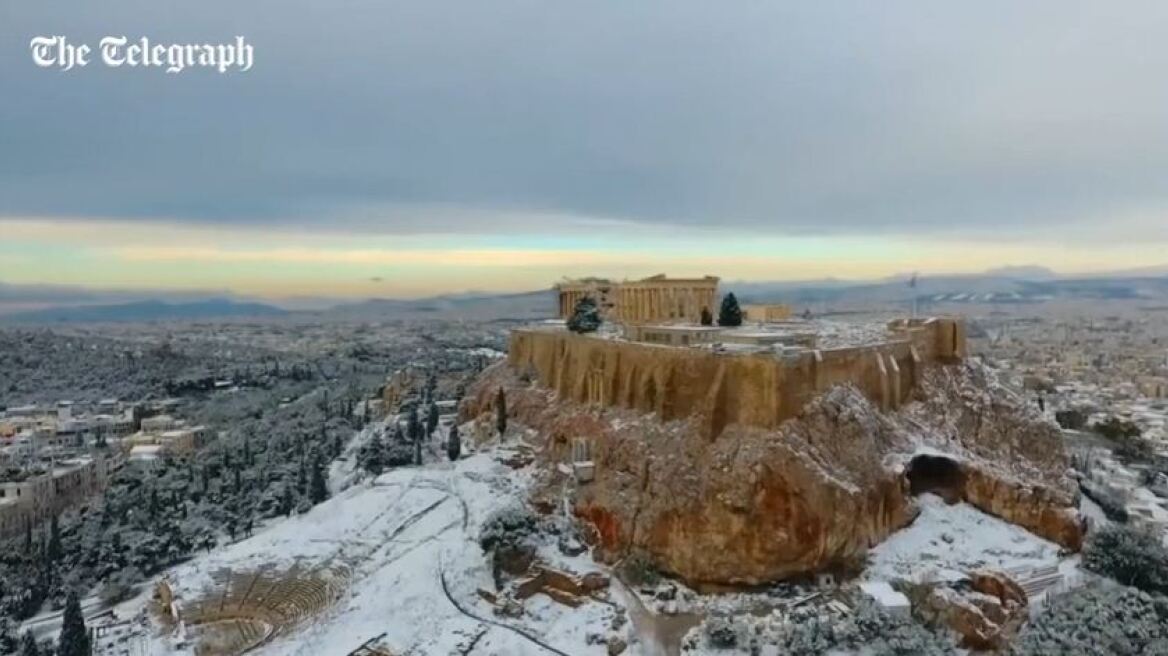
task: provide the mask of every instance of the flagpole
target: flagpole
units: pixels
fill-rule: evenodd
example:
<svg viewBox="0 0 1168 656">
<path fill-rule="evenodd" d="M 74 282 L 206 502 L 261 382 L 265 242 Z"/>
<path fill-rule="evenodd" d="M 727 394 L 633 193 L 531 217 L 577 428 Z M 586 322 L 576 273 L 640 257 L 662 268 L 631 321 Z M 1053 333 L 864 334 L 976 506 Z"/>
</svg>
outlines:
<svg viewBox="0 0 1168 656">
<path fill-rule="evenodd" d="M 917 296 L 915 289 L 918 280 L 918 276 L 917 272 L 913 272 L 908 282 L 908 285 L 911 291 L 912 297 L 912 319 L 917 319 Z"/>
</svg>

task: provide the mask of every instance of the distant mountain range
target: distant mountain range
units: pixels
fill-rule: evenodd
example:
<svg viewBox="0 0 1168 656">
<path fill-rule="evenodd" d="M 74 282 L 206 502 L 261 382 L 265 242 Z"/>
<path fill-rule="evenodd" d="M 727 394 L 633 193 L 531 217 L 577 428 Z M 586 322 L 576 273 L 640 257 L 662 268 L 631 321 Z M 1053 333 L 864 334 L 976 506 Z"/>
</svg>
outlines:
<svg viewBox="0 0 1168 656">
<path fill-rule="evenodd" d="M 275 317 L 288 315 L 287 311 L 274 306 L 259 303 L 239 302 L 228 299 L 209 299 L 199 301 L 175 303 L 153 300 L 124 303 L 48 308 L 11 314 L 1 318 L 8 321 L 27 323 L 48 323 L 79 322 L 98 323 L 121 322 L 183 321 L 219 318 Z"/>
<path fill-rule="evenodd" d="M 797 283 L 781 282 L 722 282 L 723 289 L 734 291 L 743 302 L 785 302 L 797 305 L 826 304 L 837 306 L 853 305 L 908 304 L 915 298 L 922 306 L 946 304 L 990 303 L 1004 304 L 1039 303 L 1057 300 L 1113 300 L 1118 299 L 1163 301 L 1168 298 L 1168 275 L 1125 276 L 1059 277 L 1051 271 L 1023 270 L 1012 269 L 969 275 L 918 276 L 914 285 L 910 286 L 911 274 L 879 281 L 850 281 L 828 280 Z"/>
<path fill-rule="evenodd" d="M 555 316 L 557 298 L 551 289 L 505 294 L 468 292 L 417 299 L 371 299 L 355 302 L 344 302 L 325 308 L 329 299 L 292 299 L 282 308 L 279 301 L 265 302 L 223 296 L 192 298 L 192 291 L 164 301 L 153 298 L 121 302 L 127 292 L 110 293 L 76 288 L 0 285 L 0 321 L 35 323 L 78 322 L 124 322 L 287 317 L 365 321 L 427 318 L 489 320 L 528 320 Z M 914 275 L 906 273 L 879 280 L 743 281 L 722 280 L 721 291 L 733 291 L 742 302 L 786 302 L 799 308 L 814 305 L 816 311 L 862 307 L 907 305 L 915 298 L 921 308 L 959 304 L 1036 304 L 1055 300 L 1112 299 L 1143 300 L 1168 304 L 1168 266 L 1085 276 L 1064 276 L 1043 267 L 1017 266 L 996 269 L 977 274 L 917 276 L 913 287 L 908 284 Z M 37 309 L 26 310 L 24 306 L 35 301 Z M 166 299 L 165 292 L 150 292 Z M 294 309 L 310 305 L 316 309 Z"/>
<path fill-rule="evenodd" d="M 437 318 L 489 320 L 504 319 L 533 319 L 554 316 L 556 309 L 556 296 L 553 290 L 546 289 L 529 292 L 493 295 L 485 293 L 456 294 L 409 300 L 393 299 L 374 299 L 338 305 L 326 311 L 327 315 L 351 319 L 406 318 L 433 317 Z"/>
</svg>

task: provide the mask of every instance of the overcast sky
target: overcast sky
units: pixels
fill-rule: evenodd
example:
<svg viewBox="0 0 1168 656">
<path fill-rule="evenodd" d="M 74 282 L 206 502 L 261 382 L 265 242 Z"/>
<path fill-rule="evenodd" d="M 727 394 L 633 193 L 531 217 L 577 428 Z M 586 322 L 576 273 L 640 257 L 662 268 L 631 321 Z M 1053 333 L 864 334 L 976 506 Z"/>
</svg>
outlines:
<svg viewBox="0 0 1168 656">
<path fill-rule="evenodd" d="M 439 291 L 538 288 L 565 274 L 704 273 L 755 279 L 882 276 L 910 270 L 967 271 L 1008 264 L 1040 264 L 1069 272 L 1168 264 L 1168 4 L 1161 2 L 762 2 L 481 0 L 472 2 L 374 0 L 157 2 L 105 0 L 85 3 L 6 2 L 0 12 L 0 258 L 0 281 L 123 286 L 212 287 L 258 294 L 416 295 Z M 37 35 L 61 35 L 94 45 L 105 35 L 145 36 L 162 43 L 228 42 L 242 34 L 255 48 L 255 67 L 248 73 L 87 68 L 64 72 L 34 66 L 28 42 Z"/>
</svg>

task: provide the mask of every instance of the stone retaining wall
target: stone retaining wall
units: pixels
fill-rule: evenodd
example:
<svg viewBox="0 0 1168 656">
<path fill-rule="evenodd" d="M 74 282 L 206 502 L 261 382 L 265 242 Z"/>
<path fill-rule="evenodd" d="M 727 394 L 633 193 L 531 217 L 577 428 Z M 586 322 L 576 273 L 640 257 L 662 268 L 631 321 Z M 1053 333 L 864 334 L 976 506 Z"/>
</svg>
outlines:
<svg viewBox="0 0 1168 656">
<path fill-rule="evenodd" d="M 965 356 L 965 332 L 961 321 L 953 319 L 934 319 L 897 324 L 890 328 L 890 341 L 858 347 L 807 351 L 786 357 L 768 353 L 742 354 L 717 353 L 703 349 L 662 346 L 576 334 L 560 330 L 526 329 L 512 331 L 508 363 L 518 371 L 526 372 L 567 400 L 653 412 L 665 421 L 696 415 L 704 417 L 711 438 L 733 423 L 772 429 L 798 413 L 805 403 L 833 385 L 851 383 L 882 410 L 894 409 L 907 400 L 927 363 L 956 361 Z"/>
</svg>

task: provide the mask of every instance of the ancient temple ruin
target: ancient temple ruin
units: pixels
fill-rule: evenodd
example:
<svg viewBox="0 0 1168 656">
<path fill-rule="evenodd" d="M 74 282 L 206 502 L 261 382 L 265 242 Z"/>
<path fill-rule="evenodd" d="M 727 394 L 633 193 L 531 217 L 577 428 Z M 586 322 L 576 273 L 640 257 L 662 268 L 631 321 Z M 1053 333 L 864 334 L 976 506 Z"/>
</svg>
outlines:
<svg viewBox="0 0 1168 656">
<path fill-rule="evenodd" d="M 678 321 L 699 322 L 703 310 L 716 314 L 718 277 L 708 276 L 697 278 L 667 278 L 663 273 L 640 280 L 630 281 L 616 281 L 600 278 L 587 278 L 565 281 L 555 286 L 558 296 L 558 317 L 564 319 L 570 317 L 577 303 L 587 297 L 596 302 L 605 321 L 624 323 L 639 323 L 665 321 Z"/>
</svg>

